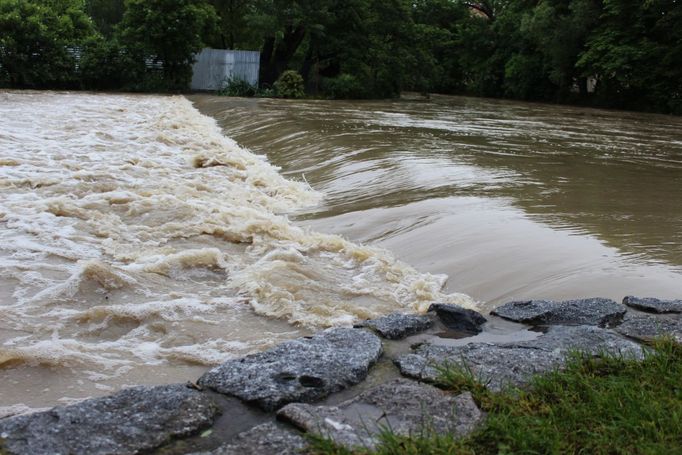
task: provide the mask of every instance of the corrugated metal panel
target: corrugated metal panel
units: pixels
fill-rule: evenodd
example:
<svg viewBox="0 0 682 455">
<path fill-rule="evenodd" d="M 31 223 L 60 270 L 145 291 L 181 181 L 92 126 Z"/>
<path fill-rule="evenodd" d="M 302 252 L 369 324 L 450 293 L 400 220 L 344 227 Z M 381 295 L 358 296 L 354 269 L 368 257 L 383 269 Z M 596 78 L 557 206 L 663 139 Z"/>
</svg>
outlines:
<svg viewBox="0 0 682 455">
<path fill-rule="evenodd" d="M 258 80 L 260 60 L 260 53 L 256 51 L 244 51 L 213 49 L 205 48 L 197 55 L 197 59 L 193 67 L 193 75 L 191 83 L 191 89 L 196 90 L 217 90 L 222 89 L 228 79 L 236 78 L 245 80 L 254 86 L 258 84 Z"/>
</svg>

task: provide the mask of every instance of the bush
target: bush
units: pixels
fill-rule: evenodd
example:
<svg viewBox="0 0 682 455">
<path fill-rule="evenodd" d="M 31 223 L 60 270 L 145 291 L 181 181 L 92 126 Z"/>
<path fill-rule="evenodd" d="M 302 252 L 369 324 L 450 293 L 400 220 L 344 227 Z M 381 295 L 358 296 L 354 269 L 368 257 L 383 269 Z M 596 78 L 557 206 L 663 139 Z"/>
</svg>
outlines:
<svg viewBox="0 0 682 455">
<path fill-rule="evenodd" d="M 77 0 L 65 0 L 58 2 L 48 2 L 33 0 L 0 0 L 0 65 L 2 69 L 0 76 L 5 85 L 16 87 L 72 87 L 77 84 L 76 75 L 77 64 L 76 49 L 87 39 L 94 35 L 94 28 L 90 19 L 84 11 L 83 3 Z"/>
<path fill-rule="evenodd" d="M 255 96 L 257 91 L 255 86 L 254 86 L 245 80 L 237 77 L 233 77 L 226 79 L 226 80 L 222 88 L 216 93 L 221 96 L 246 97 L 251 97 Z"/>
<path fill-rule="evenodd" d="M 305 97 L 304 86 L 304 81 L 301 75 L 297 72 L 293 70 L 289 70 L 282 73 L 278 80 L 273 84 L 277 95 L 284 98 L 292 98 L 296 99 Z"/>
<path fill-rule="evenodd" d="M 201 0 L 129 0 L 125 2 L 126 8 L 122 21 L 118 27 L 117 37 L 129 51 L 130 55 L 143 56 L 142 62 L 151 59 L 154 63 L 161 64 L 161 81 L 156 74 L 147 74 L 139 87 L 146 88 L 151 81 L 158 89 L 171 91 L 188 89 L 192 76 L 192 67 L 196 55 L 204 46 L 204 38 L 214 33 L 218 18 L 214 8 Z"/>
<path fill-rule="evenodd" d="M 325 79 L 323 83 L 323 90 L 328 97 L 334 99 L 357 99 L 366 98 L 368 94 L 366 89 L 360 81 L 353 75 L 345 73 L 342 74 L 334 78 Z"/>
<path fill-rule="evenodd" d="M 144 78 L 145 66 L 137 59 L 132 58 L 129 51 L 125 49 L 115 40 L 105 40 L 100 35 L 88 41 L 82 48 L 79 69 L 82 88 L 89 89 L 104 90 L 129 88 Z"/>
</svg>

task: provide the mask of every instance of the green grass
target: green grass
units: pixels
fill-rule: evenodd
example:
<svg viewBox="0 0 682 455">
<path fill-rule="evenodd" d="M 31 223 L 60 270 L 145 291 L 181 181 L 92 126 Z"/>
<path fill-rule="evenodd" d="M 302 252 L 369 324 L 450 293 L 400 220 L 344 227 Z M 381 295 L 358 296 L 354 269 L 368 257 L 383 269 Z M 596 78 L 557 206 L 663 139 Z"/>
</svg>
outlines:
<svg viewBox="0 0 682 455">
<path fill-rule="evenodd" d="M 454 393 L 469 390 L 488 417 L 480 429 L 465 439 L 457 440 L 450 436 L 429 434 L 410 437 L 399 436 L 388 432 L 381 435 L 381 442 L 374 454 L 565 454 L 682 454 L 682 346 L 669 339 L 656 341 L 642 362 L 610 356 L 596 358 L 575 353 L 570 358 L 565 369 L 536 377 L 527 388 L 506 390 L 500 393 L 490 393 L 469 370 L 455 365 L 445 365 L 441 370 L 441 385 Z M 312 453 L 344 455 L 354 453 L 369 453 L 365 449 L 353 452 L 337 447 L 327 440 L 314 437 L 311 441 Z"/>
</svg>

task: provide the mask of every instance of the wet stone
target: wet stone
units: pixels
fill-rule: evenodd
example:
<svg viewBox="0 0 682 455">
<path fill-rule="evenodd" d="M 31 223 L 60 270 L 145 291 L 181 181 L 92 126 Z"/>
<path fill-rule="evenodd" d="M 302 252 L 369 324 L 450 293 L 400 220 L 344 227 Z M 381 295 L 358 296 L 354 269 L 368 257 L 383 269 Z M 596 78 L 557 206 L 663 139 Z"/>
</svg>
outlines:
<svg viewBox="0 0 682 455">
<path fill-rule="evenodd" d="M 678 317 L 671 317 L 652 315 L 642 315 L 628 314 L 622 324 L 615 328 L 617 332 L 628 337 L 645 342 L 652 341 L 654 338 L 665 335 L 672 336 L 677 342 L 682 343 L 682 318 Z"/>
<path fill-rule="evenodd" d="M 363 329 L 336 328 L 321 332 L 311 337 L 305 337 L 283 343 L 267 351 L 228 361 L 204 374 L 198 382 L 202 385 L 221 393 L 237 397 L 247 402 L 256 404 L 267 411 L 276 409 L 287 403 L 295 401 L 312 402 L 323 398 L 330 394 L 362 381 L 367 375 L 369 369 L 378 359 L 382 352 L 382 344 L 377 336 Z"/>
<path fill-rule="evenodd" d="M 492 314 L 517 322 L 536 325 L 555 324 L 591 325 L 602 327 L 611 327 L 620 323 L 627 309 L 623 306 L 610 299 L 600 298 L 589 298 L 563 301 L 541 300 L 515 301 L 507 303 L 495 309 Z"/>
<path fill-rule="evenodd" d="M 573 350 L 578 350 L 596 355 L 604 353 L 615 354 L 638 359 L 643 357 L 643 350 L 638 344 L 624 338 L 611 330 L 588 326 L 551 326 L 547 333 L 534 340 L 521 342 L 500 344 L 472 343 L 461 346 L 445 346 L 426 343 L 419 346 L 414 353 L 401 356 L 395 362 L 403 375 L 430 382 L 438 382 L 440 375 L 439 366 L 446 364 L 467 366 L 482 383 L 492 390 L 500 390 L 507 385 L 519 386 L 527 382 L 532 375 L 547 372 L 561 367 L 565 362 L 566 354 Z"/>
<path fill-rule="evenodd" d="M 290 455 L 300 455 L 307 446 L 307 442 L 298 432 L 289 430 L 275 423 L 266 423 L 255 427 L 248 431 L 239 434 L 228 444 L 223 445 L 209 452 L 198 452 L 191 455 L 258 455 L 267 454 Z"/>
<path fill-rule="evenodd" d="M 401 339 L 427 330 L 433 325 L 433 321 L 428 316 L 394 313 L 379 318 L 365 321 L 357 325 L 357 327 L 366 327 L 373 330 L 383 337 L 389 339 Z"/>
<path fill-rule="evenodd" d="M 486 318 L 476 311 L 449 304 L 433 304 L 429 307 L 428 312 L 434 312 L 443 324 L 448 328 L 455 331 L 473 334 L 479 334 L 482 330 L 481 326 L 487 322 Z"/>
<path fill-rule="evenodd" d="M 451 433 L 462 436 L 472 431 L 483 419 L 483 414 L 476 405 L 469 393 L 454 396 L 432 386 L 403 379 L 399 379 L 379 386 L 337 406 L 317 406 L 299 403 L 292 403 L 282 408 L 278 413 L 278 418 L 285 420 L 303 430 L 320 436 L 333 439 L 337 443 L 349 448 L 358 446 L 370 448 L 376 446 L 378 434 L 387 428 L 399 435 L 417 434 L 423 431 L 429 431 L 439 433 Z"/>
<path fill-rule="evenodd" d="M 655 298 L 642 298 L 631 296 L 626 296 L 623 300 L 623 304 L 642 311 L 657 313 L 682 313 L 682 300 L 663 300 Z"/>
<path fill-rule="evenodd" d="M 136 387 L 123 390 L 111 396 L 86 400 L 70 406 L 56 407 L 48 411 L 13 417 L 0 420 L 0 453 L 33 455 L 38 454 L 69 454 L 74 455 L 135 454 L 157 448 L 175 438 L 188 436 L 211 424 L 219 409 L 207 395 L 183 385 L 169 385 L 153 387 Z"/>
</svg>

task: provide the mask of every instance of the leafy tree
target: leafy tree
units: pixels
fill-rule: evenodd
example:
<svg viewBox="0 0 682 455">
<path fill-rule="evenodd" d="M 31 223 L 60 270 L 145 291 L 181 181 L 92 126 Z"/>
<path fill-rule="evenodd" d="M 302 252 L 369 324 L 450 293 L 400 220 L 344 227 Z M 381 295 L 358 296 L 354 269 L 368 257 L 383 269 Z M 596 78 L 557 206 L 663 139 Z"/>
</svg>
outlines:
<svg viewBox="0 0 682 455">
<path fill-rule="evenodd" d="M 254 13 L 248 16 L 250 26 L 261 32 L 263 38 L 261 48 L 260 81 L 263 86 L 272 86 L 282 73 L 291 66 L 292 60 L 310 34 L 311 30 L 321 30 L 325 27 L 322 23 L 327 9 L 328 0 L 256 0 Z"/>
<path fill-rule="evenodd" d="M 676 0 L 650 0 L 646 1 L 622 0 L 604 0 L 604 10 L 600 20 L 600 25 L 590 37 L 585 51 L 581 55 L 577 63 L 584 75 L 595 76 L 598 80 L 597 91 L 601 102 L 619 107 L 658 110 L 682 113 L 682 26 L 682 16 L 681 7 Z"/>
<path fill-rule="evenodd" d="M 204 47 L 205 39 L 215 33 L 217 25 L 217 16 L 213 7 L 201 0 L 126 0 L 126 9 L 118 31 L 121 43 L 125 45 L 129 54 L 135 56 L 138 62 L 142 59 L 149 59 L 162 66 L 160 82 L 165 89 L 180 90 L 187 88 L 191 79 L 194 56 Z"/>
<path fill-rule="evenodd" d="M 76 84 L 75 75 L 77 64 L 77 47 L 95 34 L 92 22 L 85 12 L 83 2 L 78 0 L 0 0 L 0 74 L 0 80 L 13 87 L 69 87 Z"/>
<path fill-rule="evenodd" d="M 81 54 L 78 73 L 81 87 L 86 89 L 103 90 L 111 90 L 140 88 L 140 84 L 144 80 L 145 72 L 144 62 L 126 49 L 115 39 L 106 39 L 100 35 L 96 35 L 84 43 L 81 48 Z M 148 87 L 152 90 L 156 87 Z"/>
<path fill-rule="evenodd" d="M 220 18 L 219 27 L 216 38 L 212 39 L 212 44 L 216 47 L 228 49 L 248 49 L 259 50 L 261 43 L 261 38 L 258 31 L 250 22 L 250 18 L 257 14 L 257 10 L 254 0 L 211 0 L 210 3 L 215 9 Z"/>
<path fill-rule="evenodd" d="M 92 19 L 100 33 L 109 39 L 113 34 L 116 26 L 122 19 L 125 8 L 124 5 L 124 0 L 86 0 L 86 10 L 88 14 Z"/>
</svg>

